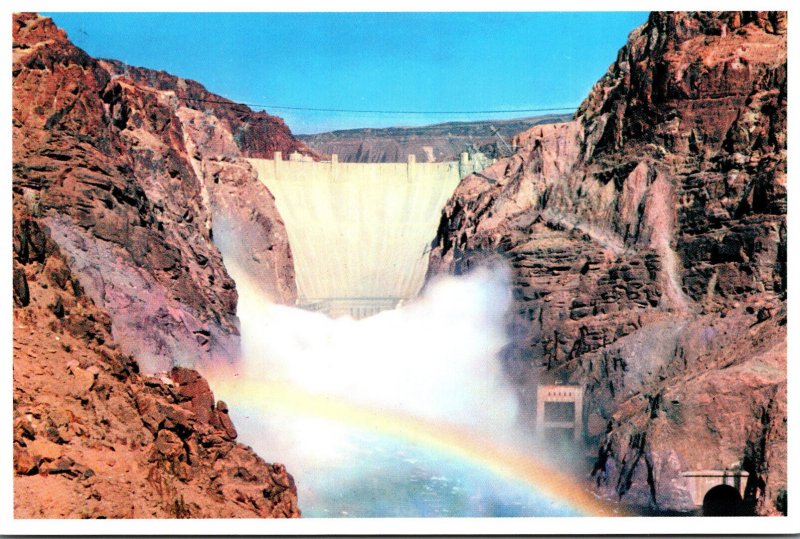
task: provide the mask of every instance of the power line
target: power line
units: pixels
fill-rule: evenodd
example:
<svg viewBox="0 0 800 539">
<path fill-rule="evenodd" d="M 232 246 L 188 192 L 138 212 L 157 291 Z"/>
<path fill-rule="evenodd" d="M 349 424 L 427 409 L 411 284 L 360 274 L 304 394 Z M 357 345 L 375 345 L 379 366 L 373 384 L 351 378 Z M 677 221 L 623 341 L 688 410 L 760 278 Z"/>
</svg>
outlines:
<svg viewBox="0 0 800 539">
<path fill-rule="evenodd" d="M 237 103 L 226 100 L 222 100 L 182 97 L 178 97 L 179 100 L 213 103 L 231 106 L 239 106 L 244 105 L 253 108 L 257 107 L 267 109 L 291 110 L 321 112 L 359 113 L 364 114 L 459 114 L 489 114 L 543 112 L 574 111 L 577 107 L 536 108 L 524 109 L 486 110 L 458 111 L 420 111 L 398 110 L 366 110 L 322 108 L 272 105 L 265 104 L 243 103 Z"/>
</svg>

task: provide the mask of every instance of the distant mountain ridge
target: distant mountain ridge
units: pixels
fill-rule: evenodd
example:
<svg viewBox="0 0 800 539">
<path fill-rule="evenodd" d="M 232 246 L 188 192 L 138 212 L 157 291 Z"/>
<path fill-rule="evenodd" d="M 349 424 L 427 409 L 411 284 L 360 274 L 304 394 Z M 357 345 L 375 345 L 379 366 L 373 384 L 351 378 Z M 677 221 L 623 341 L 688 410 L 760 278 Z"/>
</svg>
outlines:
<svg viewBox="0 0 800 539">
<path fill-rule="evenodd" d="M 406 160 L 408 155 L 414 154 L 419 162 L 455 160 L 471 143 L 481 147 L 484 152 L 493 155 L 502 154 L 502 146 L 492 129 L 492 125 L 509 145 L 512 137 L 535 126 L 566 121 L 572 118 L 572 114 L 549 114 L 538 116 L 508 120 L 457 121 L 413 127 L 368 128 L 340 130 L 310 135 L 295 135 L 317 153 L 326 155 L 337 154 L 340 162 L 401 162 Z"/>
</svg>

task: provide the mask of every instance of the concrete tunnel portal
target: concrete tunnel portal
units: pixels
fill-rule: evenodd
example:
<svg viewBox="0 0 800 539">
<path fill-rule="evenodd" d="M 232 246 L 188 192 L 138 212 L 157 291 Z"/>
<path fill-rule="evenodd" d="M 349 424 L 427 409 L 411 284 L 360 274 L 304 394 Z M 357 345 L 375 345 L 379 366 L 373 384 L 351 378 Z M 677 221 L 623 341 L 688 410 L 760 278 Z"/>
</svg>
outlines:
<svg viewBox="0 0 800 539">
<path fill-rule="evenodd" d="M 313 161 L 294 152 L 286 162 L 280 152 L 275 152 L 275 159 L 248 159 L 260 178 L 275 198 L 277 209 L 285 224 L 294 259 L 298 307 L 321 311 L 331 316 L 349 315 L 357 320 L 397 306 L 402 301 L 416 297 L 423 285 L 428 265 L 428 253 L 439 223 L 441 211 L 463 177 L 483 169 L 490 162 L 480 154 L 471 157 L 465 151 L 459 162 L 417 163 L 414 155 L 409 155 L 407 163 L 339 163 L 336 154 L 328 161 Z"/>
</svg>

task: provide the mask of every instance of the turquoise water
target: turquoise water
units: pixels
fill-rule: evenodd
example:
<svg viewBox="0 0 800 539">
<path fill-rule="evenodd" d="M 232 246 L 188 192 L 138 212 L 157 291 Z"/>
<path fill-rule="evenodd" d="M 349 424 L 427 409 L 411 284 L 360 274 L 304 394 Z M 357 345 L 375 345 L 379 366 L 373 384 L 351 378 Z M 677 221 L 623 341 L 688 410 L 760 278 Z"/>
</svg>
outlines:
<svg viewBox="0 0 800 539">
<path fill-rule="evenodd" d="M 352 436 L 355 449 L 350 452 L 344 464 L 334 468 L 321 468 L 311 473 L 304 471 L 295 475 L 299 491 L 299 503 L 305 517 L 523 517 L 546 516 L 581 516 L 581 513 L 540 495 L 527 484 L 502 477 L 476 466 L 422 447 L 385 437 L 359 433 Z"/>
</svg>

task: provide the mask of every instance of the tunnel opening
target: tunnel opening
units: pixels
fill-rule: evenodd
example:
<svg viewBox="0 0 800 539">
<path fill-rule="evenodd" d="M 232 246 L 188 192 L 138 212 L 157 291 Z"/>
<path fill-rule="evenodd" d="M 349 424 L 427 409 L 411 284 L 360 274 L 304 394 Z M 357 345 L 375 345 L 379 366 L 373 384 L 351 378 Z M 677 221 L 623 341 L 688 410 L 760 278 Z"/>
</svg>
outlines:
<svg viewBox="0 0 800 539">
<path fill-rule="evenodd" d="M 544 414 L 546 422 L 573 422 L 575 417 L 575 402 L 544 402 Z"/>
<path fill-rule="evenodd" d="M 713 487 L 704 495 L 702 506 L 702 516 L 744 516 L 744 506 L 742 498 L 738 490 L 733 486 L 724 484 L 720 484 Z"/>
</svg>

